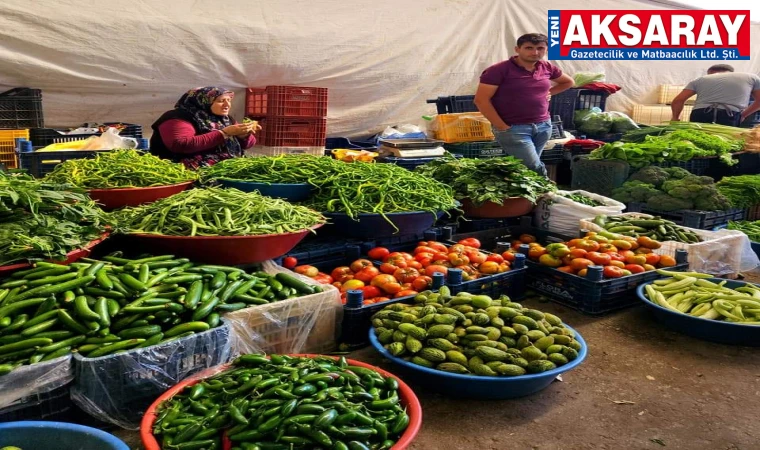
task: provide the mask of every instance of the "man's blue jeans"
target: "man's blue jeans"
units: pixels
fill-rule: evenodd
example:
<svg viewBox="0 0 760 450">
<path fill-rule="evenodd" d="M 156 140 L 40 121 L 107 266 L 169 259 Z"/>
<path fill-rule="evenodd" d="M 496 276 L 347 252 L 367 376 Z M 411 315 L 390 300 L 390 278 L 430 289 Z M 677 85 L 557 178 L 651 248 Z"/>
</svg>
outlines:
<svg viewBox="0 0 760 450">
<path fill-rule="evenodd" d="M 506 131 L 493 130 L 494 135 L 496 140 L 504 150 L 506 154 L 521 160 L 528 168 L 543 176 L 547 176 L 546 168 L 540 160 L 540 157 L 545 145 L 551 136 L 552 128 L 551 121 L 539 122 L 541 123 L 514 125 Z"/>
</svg>

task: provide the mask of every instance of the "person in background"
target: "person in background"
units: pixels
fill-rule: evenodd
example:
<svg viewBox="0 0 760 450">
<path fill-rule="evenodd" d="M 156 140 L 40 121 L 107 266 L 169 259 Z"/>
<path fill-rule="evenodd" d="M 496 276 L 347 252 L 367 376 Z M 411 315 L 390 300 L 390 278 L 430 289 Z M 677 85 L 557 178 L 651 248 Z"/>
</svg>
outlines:
<svg viewBox="0 0 760 450">
<path fill-rule="evenodd" d="M 210 166 L 222 160 L 242 156 L 244 150 L 256 144 L 255 131 L 260 128 L 255 122 L 238 124 L 229 114 L 231 107 L 234 93 L 221 87 L 201 87 L 189 90 L 177 102 L 174 109 L 165 113 L 152 125 L 153 133 L 150 142 L 150 151 L 157 156 L 177 162 L 181 162 L 189 169 L 196 169 L 206 166 Z"/>
<path fill-rule="evenodd" d="M 671 102 L 672 118 L 673 122 L 679 120 L 685 103 L 691 96 L 697 95 L 694 107 L 689 118 L 690 122 L 711 123 L 733 126 L 738 126 L 748 117 L 760 109 L 760 77 L 754 74 L 744 73 L 735 73 L 732 66 L 725 64 L 718 64 L 709 68 L 706 75 L 690 82 Z M 756 100 L 748 106 L 751 95 Z"/>
<path fill-rule="evenodd" d="M 547 35 L 533 33 L 520 36 L 515 47 L 516 55 L 507 60 L 488 67 L 481 75 L 474 102 L 479 111 L 490 121 L 495 138 L 507 154 L 518 158 L 530 169 L 546 177 L 546 168 L 539 158 L 551 134 L 552 128 L 549 111 L 549 95 L 555 95 L 572 87 L 574 83 L 572 78 L 547 61 L 543 61 L 547 48 Z"/>
</svg>

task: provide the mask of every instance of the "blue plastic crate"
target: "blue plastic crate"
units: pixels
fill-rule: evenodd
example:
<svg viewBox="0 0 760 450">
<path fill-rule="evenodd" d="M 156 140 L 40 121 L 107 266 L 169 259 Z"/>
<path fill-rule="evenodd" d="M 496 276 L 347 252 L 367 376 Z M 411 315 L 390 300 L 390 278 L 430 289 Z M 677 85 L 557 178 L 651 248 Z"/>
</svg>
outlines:
<svg viewBox="0 0 760 450">
<path fill-rule="evenodd" d="M 482 141 L 476 142 L 450 144 L 443 144 L 444 149 L 455 155 L 460 155 L 465 158 L 487 158 L 505 156 L 506 154 L 504 150 L 498 142 L 494 141 Z"/>
<path fill-rule="evenodd" d="M 474 103 L 474 95 L 469 95 L 465 96 L 441 96 L 436 99 L 428 99 L 426 103 L 435 103 L 436 105 L 438 114 L 460 113 L 469 112 L 477 112 L 478 110 Z"/>
<path fill-rule="evenodd" d="M 70 385 L 65 385 L 49 391 L 31 395 L 22 399 L 16 404 L 0 409 L 0 423 L 29 420 L 66 421 L 75 410 L 74 405 L 70 398 Z"/>
<path fill-rule="evenodd" d="M 526 280 L 526 276 L 528 269 L 524 264 L 524 260 L 520 259 L 516 259 L 513 263 L 512 268 L 506 272 L 489 275 L 484 275 L 474 280 L 460 282 L 458 283 L 452 281 L 453 270 L 451 268 L 446 284 L 451 291 L 453 296 L 461 292 L 467 292 L 474 295 L 486 295 L 495 299 L 503 295 L 507 295 L 510 299 L 515 300 L 523 298 L 525 294 Z"/>
<path fill-rule="evenodd" d="M 561 144 L 556 144 L 553 148 L 549 149 L 544 149 L 541 154 L 540 159 L 544 164 L 559 164 L 564 160 L 565 152 L 564 146 Z"/>
<path fill-rule="evenodd" d="M 589 315 L 600 315 L 636 305 L 639 301 L 636 295 L 636 289 L 639 284 L 664 277 L 655 271 L 649 271 L 618 278 L 595 281 L 565 272 L 528 260 L 527 287 L 546 295 L 555 302 Z M 668 270 L 684 271 L 688 269 L 684 251 L 678 251 L 676 256 L 679 263 Z"/>
<path fill-rule="evenodd" d="M 65 151 L 35 152 L 18 152 L 19 164 L 19 168 L 24 170 L 31 175 L 35 177 L 40 178 L 53 171 L 56 166 L 61 163 L 68 160 L 77 159 L 93 158 L 98 154 L 102 152 L 106 152 L 111 150 L 95 150 L 91 151 L 73 150 Z"/>
<path fill-rule="evenodd" d="M 746 209 L 731 209 L 723 211 L 709 211 L 687 210 L 671 211 L 667 212 L 655 210 L 647 207 L 645 203 L 637 203 L 633 202 L 627 204 L 626 212 L 638 212 L 658 216 L 664 219 L 669 220 L 679 225 L 690 228 L 709 230 L 715 230 L 727 225 L 729 221 L 736 221 L 743 220 L 746 215 Z"/>
<path fill-rule="evenodd" d="M 715 166 L 718 161 L 716 157 L 705 157 L 703 158 L 696 158 L 686 161 L 665 161 L 653 164 L 653 165 L 664 168 L 673 167 L 679 167 L 684 169 L 695 175 L 700 175 L 698 176 L 707 175 L 711 170 L 711 168 Z"/>
</svg>

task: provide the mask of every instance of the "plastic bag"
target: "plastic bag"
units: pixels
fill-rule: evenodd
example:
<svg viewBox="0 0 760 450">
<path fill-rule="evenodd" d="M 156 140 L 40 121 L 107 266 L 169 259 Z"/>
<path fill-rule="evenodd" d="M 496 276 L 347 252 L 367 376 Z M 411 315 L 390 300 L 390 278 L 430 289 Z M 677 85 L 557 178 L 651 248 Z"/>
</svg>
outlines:
<svg viewBox="0 0 760 450">
<path fill-rule="evenodd" d="M 409 124 L 407 124 L 394 127 L 388 127 L 378 136 L 377 141 L 384 139 L 423 139 L 427 137 L 426 133 L 418 126 Z"/>
<path fill-rule="evenodd" d="M 580 227 L 580 221 L 585 218 L 600 215 L 619 215 L 625 210 L 626 205 L 610 198 L 582 190 L 562 191 L 546 194 L 540 199 L 534 211 L 534 219 L 538 228 L 569 237 L 577 237 Z M 578 203 L 561 194 L 578 194 L 586 196 L 604 204 L 604 206 L 598 206 L 594 207 Z"/>
<path fill-rule="evenodd" d="M 8 374 L 0 376 L 0 414 L 2 409 L 7 407 L 29 403 L 28 397 L 52 391 L 68 384 L 74 379 L 74 373 L 71 355 L 67 355 L 53 360 L 29 365 L 20 366 Z"/>
<path fill-rule="evenodd" d="M 343 310 L 339 292 L 334 286 L 317 284 L 313 279 L 292 272 L 266 260 L 262 265 L 262 270 L 271 274 L 284 272 L 301 280 L 308 284 L 321 286 L 325 292 L 308 295 L 231 312 L 225 315 L 232 328 L 232 349 L 234 355 L 250 353 L 323 353 L 333 351 L 337 346 L 337 339 L 341 326 Z"/>
<path fill-rule="evenodd" d="M 611 131 L 614 133 L 624 133 L 631 130 L 639 129 L 639 126 L 627 115 L 621 112 L 614 112 L 607 112 L 612 118 L 612 127 Z"/>
<path fill-rule="evenodd" d="M 597 71 L 591 72 L 578 72 L 573 75 L 573 78 L 575 83 L 574 88 L 580 88 L 590 83 L 604 81 L 605 79 L 605 73 L 603 68 L 601 68 Z"/>
<path fill-rule="evenodd" d="M 573 121 L 576 128 L 579 128 L 582 122 L 589 114 L 594 113 L 601 113 L 602 111 L 599 107 L 594 107 L 590 109 L 575 110 L 573 118 Z"/>
<path fill-rule="evenodd" d="M 712 231 L 682 227 L 693 232 L 702 238 L 704 242 L 689 244 L 672 241 L 663 242 L 661 248 L 655 250 L 656 254 L 675 256 L 676 250 L 686 250 L 690 270 L 721 276 L 735 277 L 739 273 L 755 270 L 760 264 L 760 260 L 752 249 L 750 241 L 746 234 L 736 230 L 725 230 Z M 593 223 L 593 216 L 580 221 L 580 226 L 591 231 L 601 231 L 603 228 Z M 621 216 L 650 219 L 655 216 L 640 213 L 625 213 Z"/>
<path fill-rule="evenodd" d="M 607 113 L 601 112 L 591 112 L 581 119 L 579 130 L 593 136 L 601 136 L 610 133 L 613 123 L 613 117 Z"/>
<path fill-rule="evenodd" d="M 109 150 L 117 148 L 137 148 L 137 140 L 133 138 L 128 138 L 119 136 L 119 130 L 109 126 L 106 131 L 99 136 L 88 138 L 85 145 L 81 150 Z"/>
<path fill-rule="evenodd" d="M 71 397 L 75 404 L 92 416 L 126 429 L 138 429 L 144 413 L 157 397 L 180 381 L 203 370 L 229 361 L 231 357 L 230 324 L 223 318 L 223 323 L 218 327 L 173 341 L 141 349 L 130 350 L 124 353 L 95 358 L 85 358 L 78 354 L 74 355 L 75 380 L 71 388 Z"/>
</svg>

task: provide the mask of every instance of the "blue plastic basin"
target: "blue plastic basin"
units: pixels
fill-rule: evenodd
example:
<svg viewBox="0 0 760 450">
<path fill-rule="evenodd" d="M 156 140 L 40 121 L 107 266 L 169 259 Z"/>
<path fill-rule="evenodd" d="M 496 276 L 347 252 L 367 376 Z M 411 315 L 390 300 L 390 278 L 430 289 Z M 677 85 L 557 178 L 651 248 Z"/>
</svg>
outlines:
<svg viewBox="0 0 760 450">
<path fill-rule="evenodd" d="M 410 212 L 390 213 L 386 214 L 387 218 L 393 222 L 400 231 L 398 231 L 379 214 L 360 213 L 356 221 L 344 213 L 335 213 L 323 212 L 324 216 L 328 218 L 328 223 L 324 231 L 342 236 L 354 238 L 369 238 L 373 239 L 393 236 L 402 234 L 409 235 L 421 233 L 431 228 L 437 219 L 442 216 L 443 212 L 436 215 L 425 211 L 420 212 Z"/>
<path fill-rule="evenodd" d="M 296 183 L 292 184 L 278 183 L 274 183 L 270 184 L 266 183 L 252 182 L 235 180 L 219 179 L 218 181 L 224 188 L 234 188 L 246 192 L 258 191 L 265 196 L 284 199 L 291 202 L 298 202 L 306 200 L 312 194 L 314 187 L 307 183 Z"/>
<path fill-rule="evenodd" d="M 701 318 L 670 310 L 660 306 L 648 300 L 645 296 L 645 286 L 652 282 L 639 285 L 636 292 L 639 298 L 654 314 L 661 323 L 674 330 L 690 336 L 709 341 L 726 344 L 753 346 L 760 346 L 760 325 L 749 325 Z M 706 279 L 716 283 L 726 281 L 725 286 L 734 289 L 751 283 L 715 278 Z"/>
<path fill-rule="evenodd" d="M 582 346 L 579 357 L 565 365 L 546 372 L 512 377 L 496 377 L 456 374 L 428 368 L 406 361 L 390 354 L 377 339 L 373 327 L 369 332 L 369 341 L 381 354 L 399 367 L 398 373 L 403 373 L 413 382 L 430 389 L 451 397 L 488 400 L 504 399 L 521 397 L 533 394 L 542 390 L 549 386 L 557 376 L 574 368 L 583 362 L 587 355 L 587 345 L 579 333 L 566 325 L 564 326 L 576 332 L 575 338 Z"/>
<path fill-rule="evenodd" d="M 109 433 L 93 428 L 76 424 L 60 422 L 36 421 L 19 421 L 0 424 L 0 447 L 9 446 L 15 446 L 25 450 L 41 449 L 70 450 L 130 450 L 128 446 L 122 441 Z"/>
</svg>

